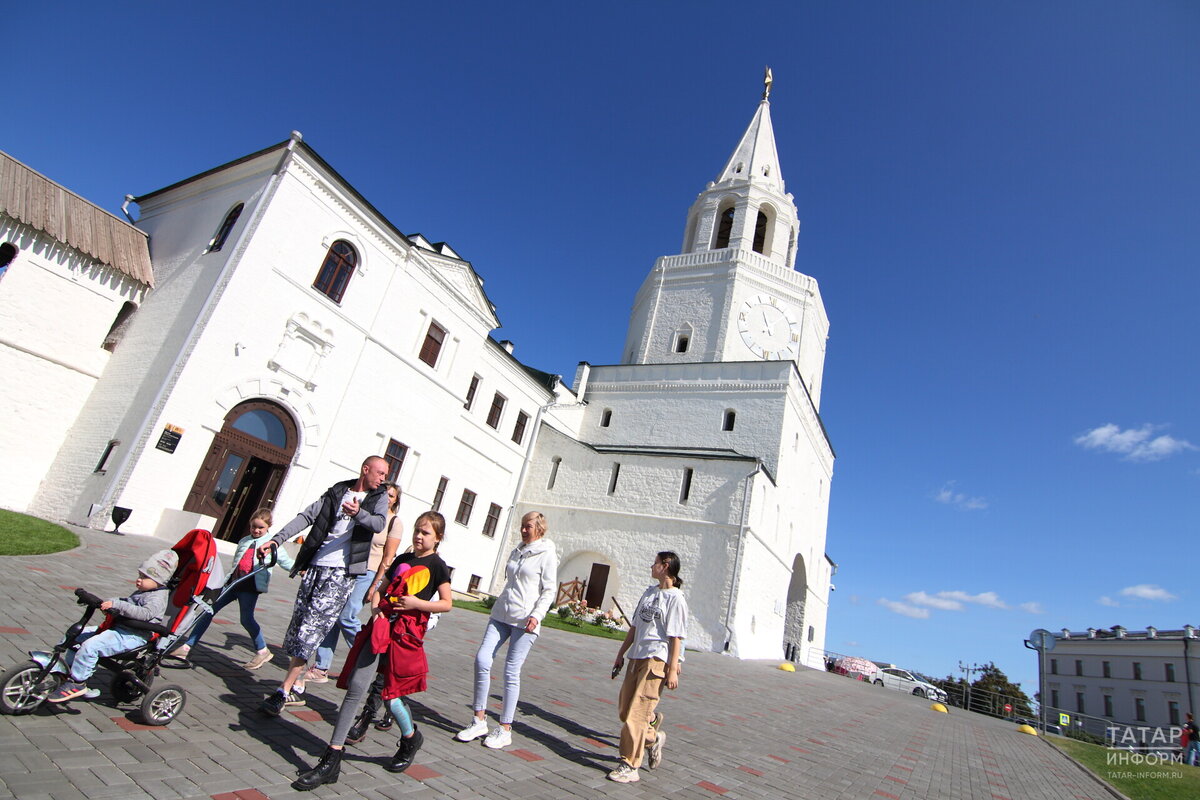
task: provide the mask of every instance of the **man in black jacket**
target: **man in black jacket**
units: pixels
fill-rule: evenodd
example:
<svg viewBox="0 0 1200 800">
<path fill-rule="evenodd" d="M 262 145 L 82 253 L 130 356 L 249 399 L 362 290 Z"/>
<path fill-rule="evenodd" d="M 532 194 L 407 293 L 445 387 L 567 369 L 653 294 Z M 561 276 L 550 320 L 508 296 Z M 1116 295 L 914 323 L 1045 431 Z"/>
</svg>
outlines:
<svg viewBox="0 0 1200 800">
<path fill-rule="evenodd" d="M 291 660 L 288 671 L 280 688 L 263 701 L 259 710 L 277 717 L 285 705 L 303 705 L 303 699 L 292 690 L 316 649 L 336 623 L 353 587 L 356 577 L 366 570 L 372 537 L 384 528 L 388 503 L 383 485 L 388 471 L 387 462 L 378 455 L 364 459 L 358 478 L 337 483 L 278 532 L 260 550 L 278 546 L 312 526 L 297 556 L 291 576 L 302 575 L 290 624 L 284 639 L 284 648 Z"/>
</svg>

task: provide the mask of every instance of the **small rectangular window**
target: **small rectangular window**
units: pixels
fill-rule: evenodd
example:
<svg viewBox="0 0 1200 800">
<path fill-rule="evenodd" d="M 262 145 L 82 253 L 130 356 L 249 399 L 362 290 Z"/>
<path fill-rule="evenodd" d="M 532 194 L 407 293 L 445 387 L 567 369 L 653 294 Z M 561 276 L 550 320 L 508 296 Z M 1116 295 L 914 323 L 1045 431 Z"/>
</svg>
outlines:
<svg viewBox="0 0 1200 800">
<path fill-rule="evenodd" d="M 736 419 L 736 412 L 732 410 L 727 410 L 724 415 L 723 421 L 722 430 L 729 433 L 735 429 Z"/>
<path fill-rule="evenodd" d="M 498 504 L 492 503 L 489 507 L 488 513 L 484 523 L 482 533 L 489 538 L 493 538 L 497 529 L 501 512 L 501 508 Z"/>
<path fill-rule="evenodd" d="M 1055 690 L 1051 690 L 1051 706 L 1054 708 L 1059 708 L 1059 693 L 1057 689 L 1053 689 Z"/>
<path fill-rule="evenodd" d="M 387 481 L 392 483 L 396 482 L 399 475 L 408 450 L 408 447 L 394 439 L 390 439 L 384 457 L 388 465 L 388 470 Z"/>
<path fill-rule="evenodd" d="M 612 409 L 604 409 L 601 418 L 600 423 L 600 427 L 606 428 L 610 426 L 612 417 Z"/>
<path fill-rule="evenodd" d="M 456 522 L 465 526 L 469 524 L 476 496 L 474 492 L 464 489 L 455 518 Z"/>
<path fill-rule="evenodd" d="M 607 494 L 611 495 L 615 494 L 620 471 L 620 463 L 613 463 Z"/>
<path fill-rule="evenodd" d="M 431 322 L 425 339 L 419 354 L 419 359 L 432 367 L 436 366 L 439 355 L 446 335 L 446 330 L 436 323 Z"/>
<path fill-rule="evenodd" d="M 498 429 L 500 422 L 506 403 L 506 398 L 501 394 L 497 392 L 494 396 L 493 401 L 488 414 L 486 422 L 488 426 Z"/>
<path fill-rule="evenodd" d="M 1172 663 L 1167 663 L 1164 665 L 1165 679 L 1166 682 L 1175 682 L 1176 679 L 1175 674 L 1175 665 Z"/>
<path fill-rule="evenodd" d="M 1076 659 L 1075 662 L 1075 676 L 1083 676 L 1083 664 L 1082 660 Z"/>
<path fill-rule="evenodd" d="M 1057 659 L 1053 658 L 1050 661 L 1050 674 L 1058 674 L 1058 664 Z"/>
<path fill-rule="evenodd" d="M 471 594 L 477 594 L 479 589 L 479 585 L 481 581 L 481 576 L 472 574 L 470 579 L 467 592 Z"/>
<path fill-rule="evenodd" d="M 1112 718 L 1113 714 L 1113 710 L 1112 695 L 1104 695 L 1103 698 L 1104 712 L 1104 716 Z"/>
<path fill-rule="evenodd" d="M 512 437 L 512 441 L 518 444 L 522 444 L 529 419 L 529 415 L 522 411 L 518 413 Z"/>
<path fill-rule="evenodd" d="M 1135 680 L 1142 680 L 1142 666 L 1140 662 L 1133 662 L 1132 666 L 1133 678 Z"/>
<path fill-rule="evenodd" d="M 1105 678 L 1111 678 L 1111 662 L 1107 661 L 1102 661 L 1102 676 Z"/>
<path fill-rule="evenodd" d="M 109 459 L 114 451 L 120 444 L 120 440 L 110 440 L 107 445 L 95 467 L 94 473 L 104 474 L 106 470 L 106 466 Z"/>
<path fill-rule="evenodd" d="M 481 379 L 479 375 L 473 375 L 471 379 L 465 399 L 464 408 L 468 410 L 472 408 L 473 404 Z"/>
<path fill-rule="evenodd" d="M 688 501 L 693 477 L 693 468 L 685 468 L 683 472 L 683 478 L 680 492 L 679 503 L 684 504 Z"/>
<path fill-rule="evenodd" d="M 1135 719 L 1137 721 L 1145 721 L 1145 703 L 1144 698 L 1138 697 L 1134 697 Z"/>
<path fill-rule="evenodd" d="M 1081 714 L 1086 713 L 1085 700 L 1085 692 L 1076 692 L 1076 711 Z"/>
<path fill-rule="evenodd" d="M 550 472 L 547 484 L 547 490 L 551 490 L 554 489 L 558 472 L 562 459 L 556 456 L 552 458 Z"/>
<path fill-rule="evenodd" d="M 1180 712 L 1179 703 L 1176 701 L 1168 701 L 1168 710 L 1169 724 L 1172 726 L 1180 726 Z"/>
<path fill-rule="evenodd" d="M 442 476 L 439 481 L 433 500 L 430 510 L 439 511 L 448 485 L 448 477 Z"/>
</svg>

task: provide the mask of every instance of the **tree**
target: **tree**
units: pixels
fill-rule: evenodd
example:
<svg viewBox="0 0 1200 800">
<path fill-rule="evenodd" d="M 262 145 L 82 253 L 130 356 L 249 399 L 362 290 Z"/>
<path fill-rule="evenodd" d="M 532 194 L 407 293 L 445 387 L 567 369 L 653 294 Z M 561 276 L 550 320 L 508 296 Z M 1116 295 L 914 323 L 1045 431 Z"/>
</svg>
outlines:
<svg viewBox="0 0 1200 800">
<path fill-rule="evenodd" d="M 982 667 L 979 678 L 971 684 L 971 710 L 996 716 L 1010 716 L 1003 708 L 1007 704 L 1012 706 L 1011 715 L 1028 717 L 1033 715 L 1031 701 L 1019 684 L 1012 683 L 1003 672 L 990 662 Z"/>
</svg>

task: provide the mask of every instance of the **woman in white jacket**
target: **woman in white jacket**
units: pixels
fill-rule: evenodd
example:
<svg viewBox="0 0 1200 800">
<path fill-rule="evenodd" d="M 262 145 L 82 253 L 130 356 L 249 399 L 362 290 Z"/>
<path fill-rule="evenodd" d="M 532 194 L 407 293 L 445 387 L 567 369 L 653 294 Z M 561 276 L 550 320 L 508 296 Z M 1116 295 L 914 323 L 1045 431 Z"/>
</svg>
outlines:
<svg viewBox="0 0 1200 800">
<path fill-rule="evenodd" d="M 486 735 L 485 745 L 496 750 L 512 743 L 511 727 L 520 691 L 520 673 L 524 660 L 538 637 L 541 623 L 556 595 L 558 557 L 554 543 L 544 538 L 547 528 L 544 515 L 535 511 L 525 514 L 521 522 L 521 544 L 511 552 L 505 570 L 506 583 L 492 610 L 484 636 L 475 658 L 474 718 L 471 725 L 456 734 L 459 741 L 467 742 Z M 486 709 L 491 667 L 497 652 L 507 640 L 509 644 L 505 664 L 503 707 L 497 727 L 489 732 L 486 720 Z"/>
</svg>

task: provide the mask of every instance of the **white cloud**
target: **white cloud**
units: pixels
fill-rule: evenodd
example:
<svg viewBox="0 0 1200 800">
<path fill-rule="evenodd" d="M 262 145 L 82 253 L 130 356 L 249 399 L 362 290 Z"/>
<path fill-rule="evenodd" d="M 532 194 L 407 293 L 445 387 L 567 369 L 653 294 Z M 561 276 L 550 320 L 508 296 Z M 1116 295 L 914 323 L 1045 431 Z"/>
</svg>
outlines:
<svg viewBox="0 0 1200 800">
<path fill-rule="evenodd" d="M 885 598 L 880 598 L 877 603 L 896 613 L 916 619 L 925 619 L 929 617 L 930 613 L 928 609 L 901 602 L 889 600 Z"/>
<path fill-rule="evenodd" d="M 1119 607 L 1119 603 L 1110 597 L 1106 596 L 1101 596 L 1097 602 L 1101 605 L 1109 607 Z"/>
<path fill-rule="evenodd" d="M 970 496 L 964 493 L 955 491 L 955 485 L 958 481 L 949 481 L 932 496 L 936 502 L 954 506 L 964 510 L 978 510 L 985 509 L 989 506 L 986 498 Z"/>
<path fill-rule="evenodd" d="M 971 595 L 961 591 L 944 591 L 937 593 L 938 597 L 1000 609 L 1007 609 L 1008 607 L 999 597 L 995 592 L 983 592 L 975 595 Z"/>
<path fill-rule="evenodd" d="M 1131 597 L 1148 600 L 1168 602 L 1179 598 L 1156 585 L 1146 584 L 1142 584 L 1123 588 L 1120 593 L 1122 596 Z"/>
<path fill-rule="evenodd" d="M 1030 601 L 1032 602 L 1025 602 L 1020 604 L 1019 607 L 1022 610 L 1032 614 L 1041 614 L 1045 612 L 1040 603 Z"/>
<path fill-rule="evenodd" d="M 1132 428 L 1122 431 L 1116 424 L 1108 423 L 1075 437 L 1074 443 L 1084 448 L 1121 454 L 1125 460 L 1140 462 L 1157 461 L 1187 450 L 1197 450 L 1196 446 L 1187 441 L 1164 434 L 1154 436 L 1155 432 L 1166 426 L 1145 424 L 1138 428 Z"/>
<path fill-rule="evenodd" d="M 919 606 L 925 606 L 942 610 L 957 611 L 963 610 L 963 603 L 957 600 L 939 596 L 932 596 L 922 591 L 907 594 L 904 599 L 911 604 Z"/>
</svg>

